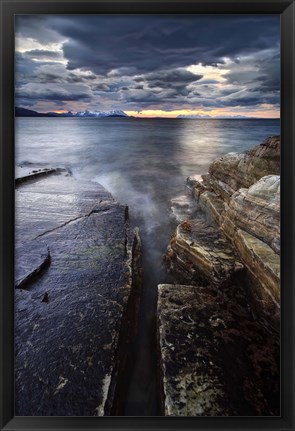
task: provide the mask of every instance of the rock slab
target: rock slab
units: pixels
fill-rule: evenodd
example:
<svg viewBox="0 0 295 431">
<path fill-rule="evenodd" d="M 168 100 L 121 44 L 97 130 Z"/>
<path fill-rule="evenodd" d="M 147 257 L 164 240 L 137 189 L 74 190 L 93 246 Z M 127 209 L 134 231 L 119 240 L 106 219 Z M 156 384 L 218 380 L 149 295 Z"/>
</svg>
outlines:
<svg viewBox="0 0 295 431">
<path fill-rule="evenodd" d="M 89 182 L 78 182 L 65 171 L 19 182 L 16 192 L 16 270 L 15 323 L 16 415 L 25 416 L 100 416 L 113 414 L 118 408 L 117 394 L 120 389 L 120 376 L 124 371 L 128 342 L 132 334 L 135 316 L 133 311 L 138 298 L 139 234 L 129 226 L 128 207 L 115 201 L 102 186 Z"/>
</svg>

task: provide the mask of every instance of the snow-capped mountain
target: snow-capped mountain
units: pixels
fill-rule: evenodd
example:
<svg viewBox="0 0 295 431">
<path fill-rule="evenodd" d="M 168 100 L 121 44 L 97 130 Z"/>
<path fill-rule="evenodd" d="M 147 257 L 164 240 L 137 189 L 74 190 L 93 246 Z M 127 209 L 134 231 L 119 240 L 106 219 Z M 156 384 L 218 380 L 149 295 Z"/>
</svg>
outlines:
<svg viewBox="0 0 295 431">
<path fill-rule="evenodd" d="M 128 117 L 128 116 L 125 112 L 120 110 L 104 111 L 90 111 L 86 110 L 86 111 L 77 112 L 74 116 L 81 117 Z"/>
<path fill-rule="evenodd" d="M 188 119 L 192 119 L 213 118 L 209 115 L 203 115 L 196 114 L 192 115 L 178 115 L 177 118 Z"/>
<path fill-rule="evenodd" d="M 252 119 L 256 117 L 249 117 L 241 115 L 236 115 L 234 116 L 230 115 L 218 116 L 202 115 L 197 114 L 193 115 L 178 115 L 177 118 L 188 119 Z"/>
<path fill-rule="evenodd" d="M 125 112 L 120 110 L 102 111 L 87 111 L 89 110 L 81 111 L 76 113 L 68 112 L 59 113 L 53 112 L 41 113 L 23 108 L 15 107 L 15 114 L 18 118 L 19 116 L 34 117 L 92 117 L 96 118 L 103 117 L 129 117 Z"/>
</svg>

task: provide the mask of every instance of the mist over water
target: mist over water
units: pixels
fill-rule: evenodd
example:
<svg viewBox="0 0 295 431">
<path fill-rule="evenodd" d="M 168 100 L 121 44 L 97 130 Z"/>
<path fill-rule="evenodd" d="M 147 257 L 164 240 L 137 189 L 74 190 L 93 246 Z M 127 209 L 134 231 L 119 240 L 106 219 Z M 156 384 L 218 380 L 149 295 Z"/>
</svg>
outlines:
<svg viewBox="0 0 295 431">
<path fill-rule="evenodd" d="M 206 173 L 209 165 L 217 156 L 233 151 L 240 152 L 257 144 L 267 137 L 279 133 L 279 120 L 208 120 L 162 119 L 108 118 L 103 119 L 87 118 L 16 118 L 16 164 L 32 168 L 41 166 L 54 167 L 68 167 L 76 178 L 97 181 L 103 185 L 113 194 L 115 198 L 129 206 L 131 220 L 137 222 L 150 235 L 158 226 L 164 231 L 170 216 L 170 199 L 185 191 L 185 178 L 192 174 Z"/>
<path fill-rule="evenodd" d="M 96 181 L 105 186 L 117 200 L 128 205 L 131 224 L 139 227 L 142 240 L 144 276 L 142 290 L 138 338 L 132 347 L 133 362 L 129 388 L 126 388 L 125 415 L 157 415 L 156 348 L 155 316 L 157 285 L 165 281 L 165 274 L 161 261 L 171 235 L 177 224 L 170 210 L 170 202 L 172 198 L 185 193 L 185 180 L 189 175 L 206 173 L 209 165 L 215 158 L 230 152 L 240 152 L 258 144 L 269 136 L 280 134 L 280 120 L 195 120 L 175 119 L 91 118 L 16 118 L 16 140 L 15 145 L 16 165 L 32 169 L 40 167 L 68 167 L 77 179 Z"/>
</svg>

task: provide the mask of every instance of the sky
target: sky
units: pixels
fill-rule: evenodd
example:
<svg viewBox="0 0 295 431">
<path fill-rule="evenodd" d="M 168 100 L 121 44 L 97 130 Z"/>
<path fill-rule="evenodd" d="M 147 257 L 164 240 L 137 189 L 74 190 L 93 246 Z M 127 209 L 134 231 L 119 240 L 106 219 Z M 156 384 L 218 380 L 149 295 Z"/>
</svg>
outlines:
<svg viewBox="0 0 295 431">
<path fill-rule="evenodd" d="M 62 112 L 123 110 L 126 114 L 142 117 L 174 117 L 181 115 L 233 116 L 238 115 L 267 118 L 280 118 L 280 16 L 260 15 L 119 15 L 17 15 L 15 25 L 15 60 L 16 105 L 41 112 Z"/>
</svg>

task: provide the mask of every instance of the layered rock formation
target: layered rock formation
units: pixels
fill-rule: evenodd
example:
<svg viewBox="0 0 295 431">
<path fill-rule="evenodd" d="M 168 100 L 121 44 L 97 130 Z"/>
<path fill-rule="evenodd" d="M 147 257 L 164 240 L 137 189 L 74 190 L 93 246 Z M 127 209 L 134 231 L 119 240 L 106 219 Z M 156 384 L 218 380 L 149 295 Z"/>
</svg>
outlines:
<svg viewBox="0 0 295 431">
<path fill-rule="evenodd" d="M 77 182 L 65 171 L 60 170 L 46 175 L 36 175 L 17 182 L 16 197 L 16 234 L 15 323 L 16 415 L 77 416 L 100 416 L 120 413 L 119 394 L 122 390 L 124 372 L 130 338 L 133 333 L 136 320 L 135 312 L 138 302 L 140 245 L 138 231 L 129 226 L 128 207 L 115 201 L 103 187 L 91 182 Z"/>
<path fill-rule="evenodd" d="M 266 140 L 252 149 L 247 151 L 244 153 L 230 153 L 214 161 L 209 168 L 209 174 L 212 184 L 218 184 L 223 189 L 222 185 L 226 183 L 225 191 L 231 190 L 232 192 L 244 187 L 248 188 L 264 176 L 269 175 L 280 175 L 280 137 L 271 137 Z"/>
<path fill-rule="evenodd" d="M 232 273 L 242 267 L 231 245 L 220 231 L 210 224 L 201 216 L 189 220 L 184 221 L 177 227 L 175 235 L 171 239 L 166 255 L 169 260 L 174 273 L 177 273 L 178 280 L 185 282 L 193 282 L 204 285 L 211 284 L 218 284 L 230 277 Z"/>
<path fill-rule="evenodd" d="M 279 415 L 279 353 L 280 275 L 280 137 L 272 137 L 247 152 L 240 154 L 231 153 L 213 162 L 207 175 L 190 177 L 187 182 L 192 192 L 192 198 L 196 206 L 195 212 L 188 213 L 187 220 L 183 219 L 171 240 L 165 257 L 174 285 L 159 286 L 158 320 L 159 326 L 160 365 L 162 370 L 164 398 L 163 413 L 170 415 Z M 263 382 L 263 373 L 268 376 L 269 392 Z M 211 358 L 212 366 L 208 365 L 206 358 Z M 235 395 L 235 401 L 229 395 L 231 390 Z M 234 375 L 230 376 L 230 368 L 235 369 Z M 220 398 L 231 400 L 223 403 Z M 188 376 L 185 384 L 182 376 Z M 187 312 L 191 316 L 187 322 Z M 189 329 L 190 337 L 186 338 Z"/>
</svg>

